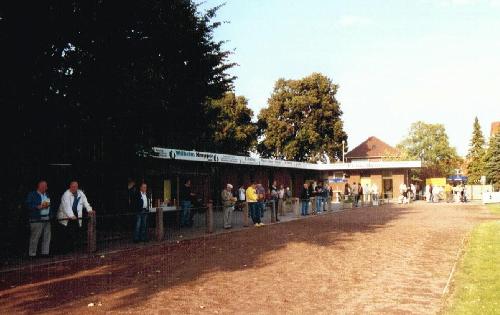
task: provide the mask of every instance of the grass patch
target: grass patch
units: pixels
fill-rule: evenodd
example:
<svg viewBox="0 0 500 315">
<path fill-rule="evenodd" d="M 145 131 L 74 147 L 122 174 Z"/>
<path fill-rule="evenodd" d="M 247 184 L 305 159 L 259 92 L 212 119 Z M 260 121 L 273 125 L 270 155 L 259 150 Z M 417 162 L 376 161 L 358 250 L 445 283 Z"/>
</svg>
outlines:
<svg viewBox="0 0 500 315">
<path fill-rule="evenodd" d="M 487 205 L 489 209 L 492 214 L 500 214 L 500 203 L 495 203 L 497 204 L 489 204 Z"/>
<path fill-rule="evenodd" d="M 499 266 L 500 258 L 500 221 L 492 221 L 485 223 L 479 224 L 473 231 L 468 245 L 454 277 L 453 292 L 451 299 L 451 304 L 445 314 L 500 314 L 500 270 Z M 500 211 L 500 206 L 497 205 L 492 211 Z"/>
</svg>

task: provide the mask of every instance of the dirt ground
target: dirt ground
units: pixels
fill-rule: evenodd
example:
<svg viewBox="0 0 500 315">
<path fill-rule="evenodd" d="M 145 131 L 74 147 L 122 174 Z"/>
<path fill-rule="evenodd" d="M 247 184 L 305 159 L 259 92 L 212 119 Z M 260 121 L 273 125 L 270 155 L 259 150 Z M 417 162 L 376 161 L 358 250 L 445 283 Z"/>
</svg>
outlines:
<svg viewBox="0 0 500 315">
<path fill-rule="evenodd" d="M 106 313 L 127 314 L 382 314 L 433 314 L 439 311 L 443 302 L 442 293 L 464 237 L 478 221 L 488 219 L 487 211 L 481 206 L 435 205 L 420 203 L 401 208 L 397 206 L 357 209 L 258 228 L 254 227 L 239 231 L 173 244 L 157 244 L 107 255 L 76 259 L 49 266 L 29 268 L 20 271 L 0 273 L 0 314 L 35 313 L 59 314 L 63 313 L 82 314 Z"/>
</svg>

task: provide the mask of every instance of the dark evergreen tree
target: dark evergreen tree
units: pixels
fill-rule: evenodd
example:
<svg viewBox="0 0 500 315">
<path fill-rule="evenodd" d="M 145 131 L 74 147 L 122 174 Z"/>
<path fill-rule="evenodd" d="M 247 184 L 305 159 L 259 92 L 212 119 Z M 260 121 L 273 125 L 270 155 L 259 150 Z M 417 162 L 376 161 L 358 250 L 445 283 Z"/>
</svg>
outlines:
<svg viewBox="0 0 500 315">
<path fill-rule="evenodd" d="M 475 117 L 473 127 L 473 131 L 472 138 L 470 144 L 469 151 L 466 158 L 467 160 L 467 174 L 469 183 L 474 184 L 479 183 L 481 178 L 484 174 L 485 140 L 477 117 Z"/>
<path fill-rule="evenodd" d="M 498 134 L 492 136 L 490 140 L 489 147 L 486 156 L 485 160 L 486 160 L 485 166 L 487 181 L 495 185 L 496 189 L 500 189 L 500 133 L 496 133 Z"/>
<path fill-rule="evenodd" d="M 145 161 L 136 159 L 138 150 L 156 145 L 203 150 L 211 147 L 214 131 L 211 127 L 209 99 L 216 99 L 232 88 L 233 77 L 226 73 L 233 65 L 227 59 L 230 52 L 223 50 L 222 43 L 213 39 L 213 32 L 221 23 L 213 21 L 218 7 L 201 13 L 192 0 L 148 0 L 126 1 L 106 0 L 30 1 L 5 0 L 0 3 L 0 103 L 3 112 L 2 133 L 2 151 L 7 159 L 2 171 L 4 186 L 1 190 L 0 205 L 3 214 L 22 213 L 19 205 L 37 177 L 49 177 L 49 184 L 54 195 L 58 195 L 70 177 L 79 178 L 99 211 L 121 211 L 118 205 L 106 202 L 119 189 L 125 187 L 126 178 L 135 169 L 140 169 Z"/>
</svg>

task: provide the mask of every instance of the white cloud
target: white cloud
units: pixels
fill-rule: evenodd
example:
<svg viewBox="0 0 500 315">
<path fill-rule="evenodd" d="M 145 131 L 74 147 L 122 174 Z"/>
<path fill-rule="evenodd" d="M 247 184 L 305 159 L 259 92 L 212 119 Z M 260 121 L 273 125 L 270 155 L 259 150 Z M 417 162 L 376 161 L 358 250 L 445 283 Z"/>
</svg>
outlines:
<svg viewBox="0 0 500 315">
<path fill-rule="evenodd" d="M 341 17 L 338 22 L 339 26 L 344 27 L 351 27 L 364 26 L 372 24 L 372 20 L 366 17 L 360 16 L 351 15 L 347 15 Z"/>
</svg>

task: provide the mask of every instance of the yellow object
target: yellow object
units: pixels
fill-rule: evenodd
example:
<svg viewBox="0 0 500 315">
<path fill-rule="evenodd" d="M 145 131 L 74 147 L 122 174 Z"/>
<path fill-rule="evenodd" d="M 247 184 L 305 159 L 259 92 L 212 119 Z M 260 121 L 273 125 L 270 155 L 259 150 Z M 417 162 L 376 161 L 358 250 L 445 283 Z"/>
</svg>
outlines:
<svg viewBox="0 0 500 315">
<path fill-rule="evenodd" d="M 258 196 L 255 189 L 251 186 L 249 186 L 246 190 L 246 201 L 249 202 L 257 202 L 258 200 Z"/>
<path fill-rule="evenodd" d="M 452 186 L 448 184 L 446 184 L 445 188 L 445 192 L 451 192 L 452 190 Z"/>
<path fill-rule="evenodd" d="M 363 188 L 367 187 L 366 186 L 367 184 L 370 188 L 371 186 L 371 178 L 369 177 L 361 177 L 361 181 L 360 182 Z"/>
<path fill-rule="evenodd" d="M 429 178 L 427 179 L 426 180 L 426 185 L 440 186 L 444 187 L 446 184 L 446 178 Z"/>
</svg>

